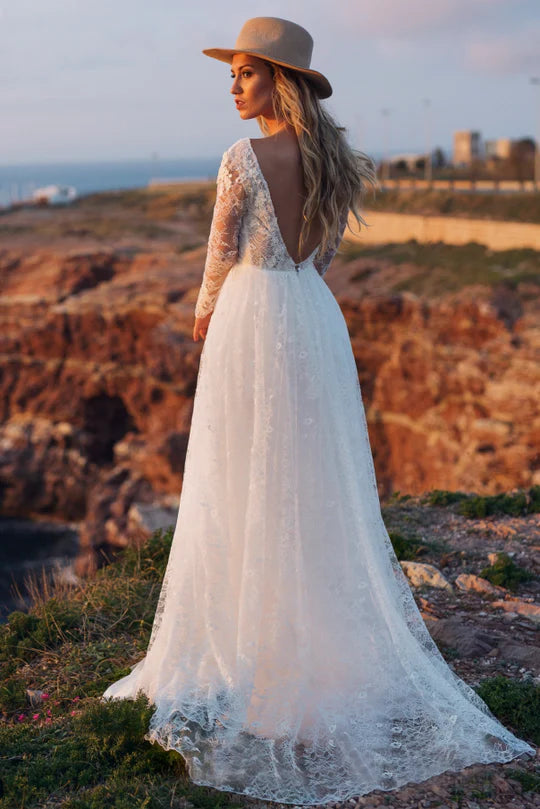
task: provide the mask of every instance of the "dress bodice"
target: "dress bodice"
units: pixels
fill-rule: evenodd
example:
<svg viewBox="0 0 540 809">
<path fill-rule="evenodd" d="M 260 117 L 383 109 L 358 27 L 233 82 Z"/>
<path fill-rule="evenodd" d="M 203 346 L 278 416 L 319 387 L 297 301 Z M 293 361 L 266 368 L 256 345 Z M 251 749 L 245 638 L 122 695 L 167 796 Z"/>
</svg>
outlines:
<svg viewBox="0 0 540 809">
<path fill-rule="evenodd" d="M 318 255 L 320 245 L 305 259 L 297 264 L 290 255 L 283 240 L 267 182 L 263 174 L 248 136 L 235 141 L 223 154 L 217 177 L 217 191 L 210 232 L 203 279 L 195 309 L 195 316 L 203 317 L 213 310 L 220 289 L 230 268 L 236 263 L 247 264 L 271 270 L 301 270 L 304 265 L 313 264 L 321 276 L 325 273 L 337 250 L 345 229 L 348 212 L 341 217 L 338 242 L 329 247 L 322 256 Z"/>
</svg>

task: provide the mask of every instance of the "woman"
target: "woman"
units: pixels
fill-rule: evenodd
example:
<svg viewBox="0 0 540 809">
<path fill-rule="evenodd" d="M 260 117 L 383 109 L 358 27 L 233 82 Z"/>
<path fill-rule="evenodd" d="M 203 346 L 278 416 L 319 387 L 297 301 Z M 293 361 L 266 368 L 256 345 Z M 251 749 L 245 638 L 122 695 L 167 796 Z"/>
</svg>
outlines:
<svg viewBox="0 0 540 809">
<path fill-rule="evenodd" d="M 202 285 L 195 308 L 194 340 L 204 337 L 176 529 L 146 656 L 103 695 L 123 699 L 144 691 L 156 706 L 146 738 L 182 753 L 194 783 L 284 803 L 319 804 L 398 786 L 479 762 L 502 762 L 536 751 L 500 724 L 477 694 L 448 667 L 425 626 L 382 520 L 357 371 L 346 324 L 335 298 L 322 278 L 341 240 L 350 208 L 357 215 L 367 184 L 376 185 L 373 162 L 353 150 L 319 101 L 333 92 L 326 78 L 310 66 L 313 40 L 303 27 L 281 18 L 261 17 L 246 21 L 233 49 L 209 49 L 202 52 L 231 64 L 232 92 L 243 120 L 256 117 L 266 138 L 238 140 L 223 154 Z"/>
</svg>

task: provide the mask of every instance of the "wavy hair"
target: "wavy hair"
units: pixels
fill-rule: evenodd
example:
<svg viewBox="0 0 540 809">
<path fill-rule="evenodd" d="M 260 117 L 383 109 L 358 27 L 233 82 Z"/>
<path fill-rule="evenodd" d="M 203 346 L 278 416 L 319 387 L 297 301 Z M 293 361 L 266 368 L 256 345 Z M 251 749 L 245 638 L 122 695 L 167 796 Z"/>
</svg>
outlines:
<svg viewBox="0 0 540 809">
<path fill-rule="evenodd" d="M 299 144 L 307 194 L 303 209 L 303 221 L 299 239 L 298 251 L 300 256 L 312 221 L 317 217 L 322 225 L 323 232 L 318 255 L 322 256 L 330 245 L 339 246 L 339 228 L 341 216 L 351 210 L 356 218 L 360 231 L 362 225 L 369 227 L 358 211 L 363 206 L 368 184 L 374 191 L 380 188 L 376 173 L 376 165 L 368 155 L 351 147 L 345 137 L 346 128 L 338 125 L 333 118 L 321 104 L 313 84 L 300 72 L 263 59 L 273 75 L 272 105 L 276 119 L 283 119 L 295 129 Z M 257 121 L 264 136 L 271 134 L 262 116 L 257 116 Z"/>
</svg>

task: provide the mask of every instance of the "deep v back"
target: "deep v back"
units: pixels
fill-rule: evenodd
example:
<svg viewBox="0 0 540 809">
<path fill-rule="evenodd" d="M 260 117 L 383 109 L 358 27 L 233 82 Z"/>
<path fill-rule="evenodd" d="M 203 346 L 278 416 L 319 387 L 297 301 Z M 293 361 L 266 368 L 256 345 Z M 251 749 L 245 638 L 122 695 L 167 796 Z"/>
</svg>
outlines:
<svg viewBox="0 0 540 809">
<path fill-rule="evenodd" d="M 248 137 L 246 140 L 257 171 L 265 188 L 268 198 L 268 203 L 274 219 L 276 232 L 278 233 L 284 248 L 288 256 L 295 265 L 304 263 L 315 254 L 320 244 L 320 239 L 316 244 L 312 251 L 302 258 L 296 260 L 292 255 L 296 253 L 298 242 L 299 234 L 298 232 L 294 252 L 288 247 L 283 236 L 283 232 L 279 223 L 276 206 L 270 190 L 269 184 L 263 171 L 258 157 L 253 147 L 252 140 Z"/>
<path fill-rule="evenodd" d="M 294 261 L 285 243 L 279 225 L 269 187 L 249 138 L 245 137 L 236 141 L 224 152 L 217 176 L 216 197 L 211 225 L 203 281 L 195 309 L 196 317 L 204 317 L 212 310 L 221 287 L 234 265 L 254 267 L 261 271 L 278 271 L 290 279 L 290 272 L 294 270 L 293 278 L 316 272 L 323 277 L 340 244 L 347 222 L 348 208 L 342 211 L 336 240 L 328 242 L 325 250 L 321 251 L 321 239 L 308 256 L 300 261 Z"/>
</svg>

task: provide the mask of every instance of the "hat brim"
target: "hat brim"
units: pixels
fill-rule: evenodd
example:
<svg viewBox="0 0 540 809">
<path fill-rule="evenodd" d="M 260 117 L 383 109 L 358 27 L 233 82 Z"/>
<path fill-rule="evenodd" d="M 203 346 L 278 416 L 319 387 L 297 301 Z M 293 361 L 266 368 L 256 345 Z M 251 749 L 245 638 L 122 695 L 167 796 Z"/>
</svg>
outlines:
<svg viewBox="0 0 540 809">
<path fill-rule="evenodd" d="M 241 53 L 245 53 L 284 66 L 302 73 L 315 85 L 318 97 L 322 99 L 330 97 L 333 92 L 331 85 L 324 75 L 317 71 L 310 69 L 302 68 L 287 62 L 272 58 L 256 50 L 213 48 L 203 49 L 202 53 L 208 56 L 230 64 L 234 54 Z"/>
</svg>

